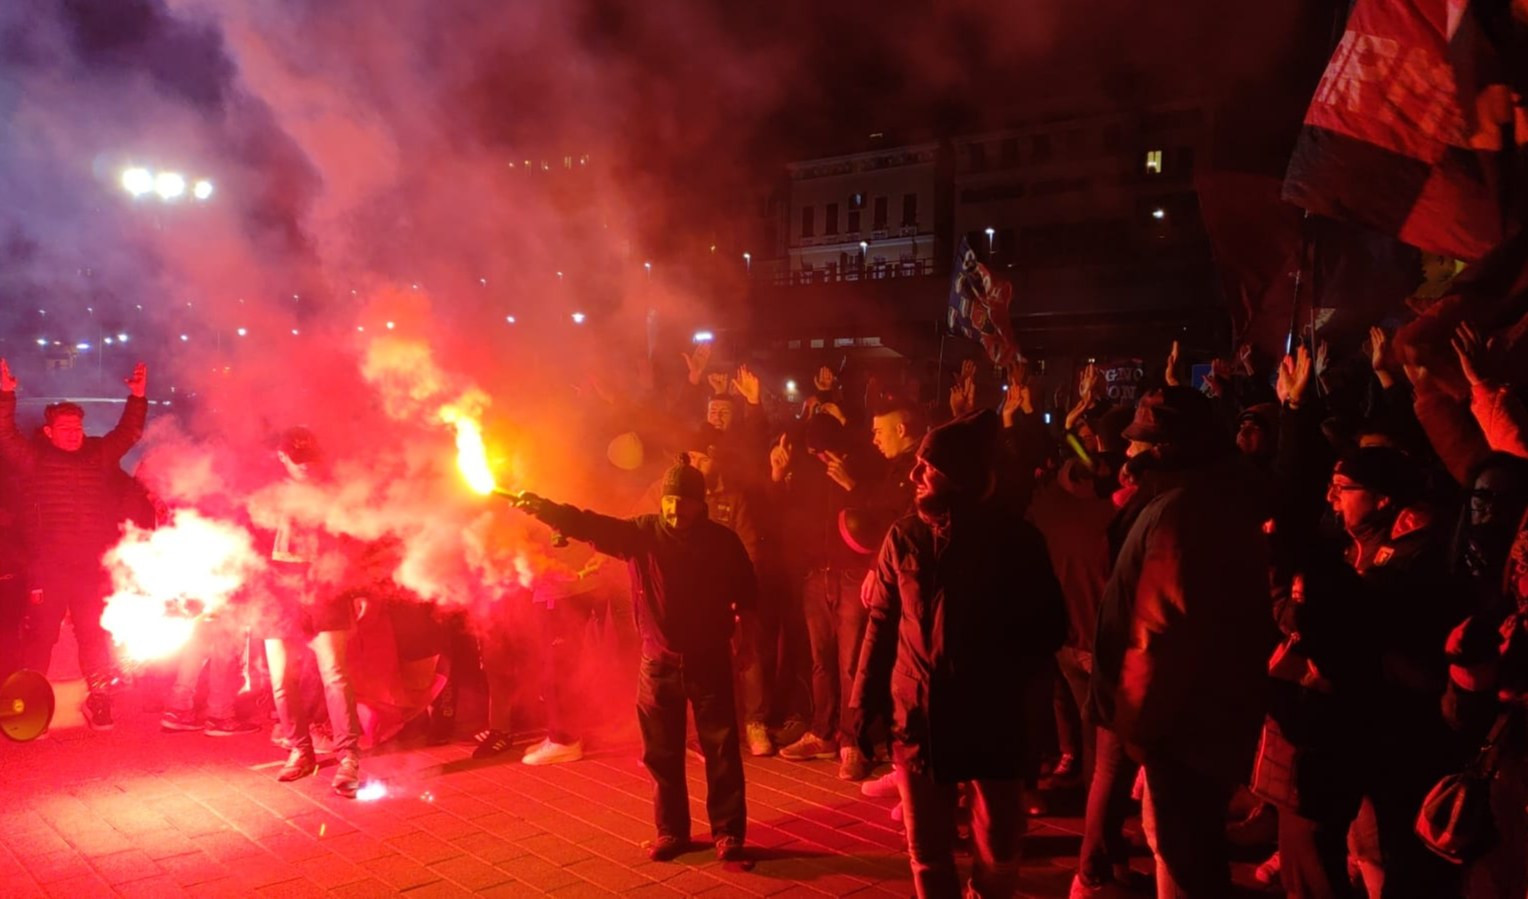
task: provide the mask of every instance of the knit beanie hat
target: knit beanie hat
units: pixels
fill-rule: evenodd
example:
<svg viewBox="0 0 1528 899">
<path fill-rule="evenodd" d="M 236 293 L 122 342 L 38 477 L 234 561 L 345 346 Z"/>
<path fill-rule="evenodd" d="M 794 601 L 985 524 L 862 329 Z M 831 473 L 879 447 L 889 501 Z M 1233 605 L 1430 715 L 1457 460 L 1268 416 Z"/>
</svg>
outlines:
<svg viewBox="0 0 1528 899">
<path fill-rule="evenodd" d="M 663 478 L 661 495 L 692 499 L 702 503 L 706 501 L 706 488 L 704 476 L 690 464 L 687 454 L 682 454 L 679 462 L 668 470 Z"/>
<path fill-rule="evenodd" d="M 1424 474 L 1417 464 L 1399 450 L 1382 446 L 1373 446 L 1355 449 L 1344 455 L 1335 467 L 1335 473 L 1342 474 L 1357 485 L 1393 500 L 1403 505 L 1415 499 L 1421 492 Z"/>
<path fill-rule="evenodd" d="M 996 459 L 1000 429 L 1000 421 L 996 412 L 990 409 L 982 409 L 964 415 L 928 432 L 919 447 L 918 457 L 950 480 L 959 489 L 966 492 L 980 492 L 985 488 Z"/>
</svg>

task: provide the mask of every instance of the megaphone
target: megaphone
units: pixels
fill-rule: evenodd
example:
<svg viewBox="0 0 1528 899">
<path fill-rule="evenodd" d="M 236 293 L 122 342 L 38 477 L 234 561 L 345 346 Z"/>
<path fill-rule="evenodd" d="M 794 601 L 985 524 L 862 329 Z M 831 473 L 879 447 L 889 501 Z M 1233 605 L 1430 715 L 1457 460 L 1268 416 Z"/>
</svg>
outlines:
<svg viewBox="0 0 1528 899">
<path fill-rule="evenodd" d="M 0 687 L 0 731 L 12 741 L 25 742 L 35 739 L 46 732 L 52 720 L 55 708 L 55 699 L 52 687 L 43 675 L 29 670 L 21 670 L 10 675 Z"/>
</svg>

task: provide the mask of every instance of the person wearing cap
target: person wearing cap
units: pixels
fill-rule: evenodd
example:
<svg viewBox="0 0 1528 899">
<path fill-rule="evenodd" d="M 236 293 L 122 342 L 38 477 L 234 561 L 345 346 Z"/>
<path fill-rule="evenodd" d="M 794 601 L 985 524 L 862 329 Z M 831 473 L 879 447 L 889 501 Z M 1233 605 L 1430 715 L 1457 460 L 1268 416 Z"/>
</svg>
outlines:
<svg viewBox="0 0 1528 899">
<path fill-rule="evenodd" d="M 972 790 L 973 890 L 977 896 L 1011 896 L 1016 891 L 1020 843 L 1025 826 L 1024 780 L 1035 775 L 1025 717 L 1018 713 L 1017 700 L 1046 670 L 1066 631 L 1064 602 L 1042 537 L 998 491 L 999 420 L 995 411 L 985 410 L 963 416 L 928 433 L 920 444 L 914 469 L 916 511 L 895 523 L 880 547 L 865 637 L 849 704 L 857 711 L 855 741 L 868 751 L 877 713 L 892 721 L 892 749 L 913 877 L 918 897 L 961 895 L 954 855 L 955 816 L 962 782 Z"/>
<path fill-rule="evenodd" d="M 110 586 L 100 559 L 119 537 L 121 483 L 127 480 L 119 463 L 142 436 L 147 414 L 146 367 L 140 363 L 125 383 L 130 391 L 117 426 L 103 437 L 87 437 L 83 426 L 84 410 L 73 402 L 56 403 L 45 409 L 44 441 L 28 440 L 15 423 L 17 382 L 4 359 L 0 359 L 0 457 L 18 476 L 22 510 L 20 529 L 28 558 L 27 571 L 32 600 L 24 615 L 21 665 L 46 675 L 65 614 L 69 615 L 78 644 L 80 668 L 89 689 L 83 711 L 86 724 L 98 731 L 114 727 L 111 703 L 112 659 L 110 637 L 99 623 Z"/>
<path fill-rule="evenodd" d="M 1268 578 L 1269 555 L 1263 527 L 1270 505 L 1256 470 L 1237 455 L 1208 398 L 1188 387 L 1170 386 L 1144 396 L 1123 436 L 1131 442 L 1127 467 L 1137 485 L 1122 512 L 1124 535 L 1101 601 L 1095 638 L 1090 710 L 1094 720 L 1114 733 L 1131 759 L 1144 767 L 1143 828 L 1154 853 L 1159 896 L 1222 897 L 1230 893 L 1230 868 L 1223 820 L 1234 788 L 1248 780 L 1263 721 L 1266 661 L 1275 643 Z"/>
<path fill-rule="evenodd" d="M 514 504 L 570 538 L 589 542 L 599 551 L 629 562 L 642 648 L 637 710 L 643 745 L 643 760 L 655 783 L 656 838 L 647 850 L 653 861 L 671 861 L 690 847 L 690 814 L 685 772 L 686 708 L 692 710 L 706 769 L 708 814 L 717 857 L 724 862 L 742 859 L 746 822 L 742 757 L 735 707 L 730 646 L 737 617 L 751 614 L 757 603 L 755 573 L 737 534 L 707 517 L 705 477 L 683 457 L 663 478 L 661 514 L 621 519 L 557 503 L 526 492 Z"/>
<path fill-rule="evenodd" d="M 1471 612 L 1471 592 L 1448 571 L 1447 537 L 1424 500 L 1425 470 L 1402 451 L 1376 445 L 1349 450 L 1332 470 L 1326 498 L 1349 539 L 1343 553 L 1306 550 L 1301 561 L 1303 599 L 1288 613 L 1294 652 L 1310 674 L 1301 681 L 1299 702 L 1277 704 L 1273 713 L 1293 751 L 1290 765 L 1297 801 L 1281 810 L 1279 829 L 1281 877 L 1296 895 L 1344 895 L 1347 875 L 1347 833 L 1365 798 L 1372 804 L 1387 895 L 1446 897 L 1459 895 L 1458 869 L 1432 854 L 1413 833 L 1417 812 L 1430 786 L 1463 762 L 1441 708 L 1449 673 L 1445 647 L 1450 631 Z"/>
</svg>

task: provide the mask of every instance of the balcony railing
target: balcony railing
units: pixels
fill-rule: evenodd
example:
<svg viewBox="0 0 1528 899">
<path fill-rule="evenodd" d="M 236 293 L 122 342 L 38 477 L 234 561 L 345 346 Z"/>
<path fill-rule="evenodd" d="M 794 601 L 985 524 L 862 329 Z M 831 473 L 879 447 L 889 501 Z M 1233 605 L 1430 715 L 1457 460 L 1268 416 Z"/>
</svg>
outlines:
<svg viewBox="0 0 1528 899">
<path fill-rule="evenodd" d="M 933 260 L 911 260 L 898 262 L 872 263 L 863 267 L 853 266 L 841 269 L 817 269 L 801 271 L 775 272 L 772 280 L 775 286 L 794 286 L 932 276 L 937 273 Z"/>
</svg>

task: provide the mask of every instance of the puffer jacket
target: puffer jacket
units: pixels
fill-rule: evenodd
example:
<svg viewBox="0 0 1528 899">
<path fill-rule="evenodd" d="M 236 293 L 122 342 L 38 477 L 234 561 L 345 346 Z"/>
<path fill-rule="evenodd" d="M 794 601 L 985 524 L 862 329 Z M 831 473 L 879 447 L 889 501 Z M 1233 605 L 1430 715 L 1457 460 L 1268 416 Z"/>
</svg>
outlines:
<svg viewBox="0 0 1528 899">
<path fill-rule="evenodd" d="M 117 426 L 104 437 L 87 437 L 80 451 L 66 452 L 45 441 L 29 441 L 15 425 L 16 397 L 14 392 L 0 392 L 0 457 L 18 473 L 21 493 L 20 527 L 33 565 L 54 565 L 96 561 L 118 537 L 123 477 L 120 460 L 140 440 L 146 419 L 147 399 L 129 397 Z"/>
</svg>

